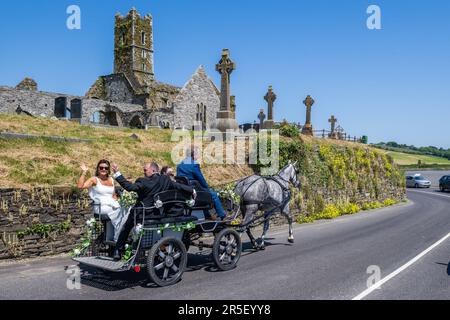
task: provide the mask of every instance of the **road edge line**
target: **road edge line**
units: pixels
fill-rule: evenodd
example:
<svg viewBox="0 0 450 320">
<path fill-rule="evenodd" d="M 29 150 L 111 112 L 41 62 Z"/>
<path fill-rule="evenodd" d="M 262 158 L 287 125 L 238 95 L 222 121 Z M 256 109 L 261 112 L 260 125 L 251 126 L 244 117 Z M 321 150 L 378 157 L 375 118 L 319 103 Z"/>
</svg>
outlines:
<svg viewBox="0 0 450 320">
<path fill-rule="evenodd" d="M 357 296 L 351 300 L 358 301 L 363 299 L 373 292 L 374 290 L 379 289 L 382 285 L 386 283 L 411 266 L 444 242 L 450 237 L 450 233 L 443 238 L 424 251 L 414 258 L 381 280 L 373 286 L 367 289 Z"/>
</svg>

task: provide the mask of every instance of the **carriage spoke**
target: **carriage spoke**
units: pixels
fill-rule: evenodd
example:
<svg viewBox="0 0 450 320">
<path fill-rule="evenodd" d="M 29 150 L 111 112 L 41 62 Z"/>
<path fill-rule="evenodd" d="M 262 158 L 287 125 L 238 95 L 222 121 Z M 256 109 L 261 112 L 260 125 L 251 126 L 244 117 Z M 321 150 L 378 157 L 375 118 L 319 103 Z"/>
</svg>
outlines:
<svg viewBox="0 0 450 320">
<path fill-rule="evenodd" d="M 166 256 L 161 250 L 160 252 L 159 250 L 158 255 L 161 259 L 165 259 L 166 257 Z"/>
<path fill-rule="evenodd" d="M 224 260 L 227 254 L 226 253 L 225 251 L 220 258 L 219 260 L 222 261 Z"/>
<path fill-rule="evenodd" d="M 169 273 L 169 268 L 165 268 L 163 278 L 163 280 L 167 280 Z"/>
<path fill-rule="evenodd" d="M 173 254 L 173 259 L 174 261 L 180 258 L 181 256 L 181 252 L 177 252 L 174 256 Z"/>
<path fill-rule="evenodd" d="M 173 252 L 173 246 L 172 242 L 169 246 L 168 254 L 171 255 Z"/>
<path fill-rule="evenodd" d="M 156 266 L 155 265 L 155 270 L 159 271 L 160 270 L 165 266 L 165 263 L 164 262 L 160 264 Z"/>
<path fill-rule="evenodd" d="M 175 273 L 178 273 L 179 269 L 176 265 L 174 265 L 173 264 L 172 269 Z"/>
</svg>

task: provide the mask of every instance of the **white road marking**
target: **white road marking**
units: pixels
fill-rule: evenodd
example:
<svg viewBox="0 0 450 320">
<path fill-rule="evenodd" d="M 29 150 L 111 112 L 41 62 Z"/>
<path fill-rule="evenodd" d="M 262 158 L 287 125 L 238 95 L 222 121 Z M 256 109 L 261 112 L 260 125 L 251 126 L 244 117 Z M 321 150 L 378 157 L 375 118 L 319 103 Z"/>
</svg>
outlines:
<svg viewBox="0 0 450 320">
<path fill-rule="evenodd" d="M 361 300 L 368 296 L 370 294 L 375 290 L 379 288 L 383 285 L 411 266 L 422 258 L 445 241 L 450 238 L 450 233 L 443 238 L 437 242 L 417 256 L 401 267 L 396 270 L 386 277 L 381 280 L 373 286 L 369 288 L 356 297 L 351 300 Z"/>
</svg>

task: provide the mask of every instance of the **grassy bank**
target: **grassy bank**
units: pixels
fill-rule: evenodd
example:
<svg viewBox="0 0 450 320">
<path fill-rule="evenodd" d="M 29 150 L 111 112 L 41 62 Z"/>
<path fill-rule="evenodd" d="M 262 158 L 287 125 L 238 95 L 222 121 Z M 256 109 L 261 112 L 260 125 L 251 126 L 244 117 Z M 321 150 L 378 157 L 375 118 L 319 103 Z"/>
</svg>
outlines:
<svg viewBox="0 0 450 320">
<path fill-rule="evenodd" d="M 134 179 L 142 176 L 142 165 L 148 161 L 155 160 L 161 165 L 175 165 L 172 161 L 171 153 L 176 143 L 171 142 L 171 130 L 155 130 L 109 129 L 84 126 L 71 122 L 60 121 L 41 118 L 30 118 L 25 116 L 0 114 L 0 131 L 28 134 L 87 139 L 94 140 L 90 143 L 79 143 L 57 142 L 42 138 L 19 140 L 13 140 L 0 138 L 0 185 L 4 188 L 30 188 L 34 186 L 74 186 L 80 174 L 80 163 L 87 163 L 92 174 L 98 161 L 102 159 L 107 159 L 120 165 L 122 172 L 128 177 Z M 253 170 L 249 166 L 243 165 L 231 166 L 205 166 L 204 171 L 206 176 L 212 185 L 222 184 L 230 181 L 234 181 L 244 176 L 253 174 Z M 134 133 L 138 136 L 138 140 L 131 138 Z"/>
<path fill-rule="evenodd" d="M 345 214 L 356 213 L 363 209 L 379 207 L 402 201 L 406 198 L 405 189 L 405 179 L 392 157 L 378 150 L 362 144 L 328 140 L 322 140 L 305 137 L 283 139 L 280 146 L 280 154 L 283 164 L 289 159 L 299 161 L 302 187 L 300 191 L 295 191 L 290 209 L 297 213 L 299 221 L 313 221 L 317 219 L 332 218 Z"/>
</svg>

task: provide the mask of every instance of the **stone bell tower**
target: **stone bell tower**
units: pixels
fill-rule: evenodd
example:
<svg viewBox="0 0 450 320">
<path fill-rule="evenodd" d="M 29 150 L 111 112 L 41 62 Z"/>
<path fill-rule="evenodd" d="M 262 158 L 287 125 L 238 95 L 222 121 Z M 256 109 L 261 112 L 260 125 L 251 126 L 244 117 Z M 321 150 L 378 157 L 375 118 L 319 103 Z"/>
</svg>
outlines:
<svg viewBox="0 0 450 320">
<path fill-rule="evenodd" d="M 132 82 L 137 81 L 142 87 L 154 80 L 153 41 L 153 19 L 151 15 L 147 15 L 142 18 L 135 8 L 133 7 L 127 16 L 122 16 L 118 13 L 115 18 L 114 59 L 114 73 L 124 73 Z"/>
</svg>

